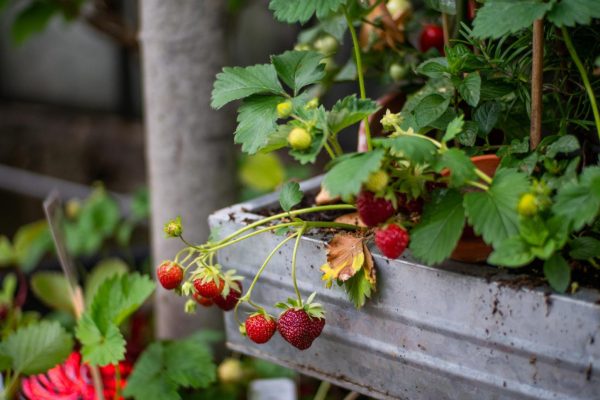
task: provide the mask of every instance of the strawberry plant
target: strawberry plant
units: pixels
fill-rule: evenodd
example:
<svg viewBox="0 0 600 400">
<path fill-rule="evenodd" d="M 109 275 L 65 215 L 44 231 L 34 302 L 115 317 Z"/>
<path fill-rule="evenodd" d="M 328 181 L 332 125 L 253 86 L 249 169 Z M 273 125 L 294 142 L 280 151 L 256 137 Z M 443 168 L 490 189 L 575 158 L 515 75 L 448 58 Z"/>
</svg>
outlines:
<svg viewBox="0 0 600 400">
<path fill-rule="evenodd" d="M 330 159 L 315 206 L 298 207 L 304 197 L 296 183 L 285 183 L 280 192 L 281 212 L 250 223 L 224 238 L 215 233 L 207 243 L 196 245 L 185 240 L 178 220 L 168 236 L 181 238 L 186 246 L 172 260 L 183 267 L 185 281 L 174 291 L 185 296 L 227 299 L 232 289 L 225 276 L 235 277 L 235 271 L 224 272 L 216 260 L 217 251 L 268 231 L 284 237 L 267 257 L 245 293 L 236 286 L 233 309 L 242 332 L 258 343 L 267 342 L 274 332 L 274 322 L 283 338 L 298 349 L 307 349 L 322 330 L 327 318 L 320 305 L 303 300 L 296 281 L 297 255 L 301 237 L 323 227 L 337 230 L 327 247 L 327 261 L 320 269 L 327 288 L 335 282 L 343 286 L 354 305 L 361 308 L 376 290 L 376 271 L 369 247 L 373 242 L 386 257 L 397 258 L 408 252 L 418 261 L 435 266 L 454 256 L 465 234 L 479 238 L 489 264 L 507 268 L 527 267 L 531 273 L 543 275 L 555 291 L 566 292 L 575 273 L 583 279 L 597 273 L 600 237 L 600 173 L 598 155 L 600 120 L 595 94 L 600 85 L 597 68 L 600 8 L 595 0 L 526 1 L 488 0 L 470 17 L 465 2 L 428 1 L 428 17 L 422 20 L 418 44 L 406 40 L 405 31 L 411 31 L 412 5 L 405 2 L 342 0 L 306 1 L 272 0 L 269 5 L 276 19 L 290 23 L 315 22 L 300 34 L 295 50 L 272 56 L 268 64 L 245 67 L 227 67 L 217 75 L 210 104 L 217 109 L 239 99 L 235 140 L 248 155 L 286 149 L 300 164 L 313 163 L 322 152 Z M 272 256 L 292 240 L 291 278 L 296 296 L 278 305 L 286 310 L 276 319 L 251 298 L 252 292 Z M 374 73 L 386 77 L 393 72 L 393 80 L 409 94 L 400 109 L 383 111 L 378 103 L 367 98 L 365 77 Z M 320 95 L 334 83 L 351 77 L 357 80 L 357 93 L 324 105 Z M 363 123 L 366 152 L 344 152 L 338 138 L 358 123 Z M 352 41 L 352 61 L 339 69 L 334 58 L 346 35 Z M 349 212 L 333 221 L 304 218 L 310 213 Z M 256 310 L 242 325 L 237 314 L 242 303 Z M 190 299 L 185 309 L 194 310 L 197 302 Z"/>
</svg>

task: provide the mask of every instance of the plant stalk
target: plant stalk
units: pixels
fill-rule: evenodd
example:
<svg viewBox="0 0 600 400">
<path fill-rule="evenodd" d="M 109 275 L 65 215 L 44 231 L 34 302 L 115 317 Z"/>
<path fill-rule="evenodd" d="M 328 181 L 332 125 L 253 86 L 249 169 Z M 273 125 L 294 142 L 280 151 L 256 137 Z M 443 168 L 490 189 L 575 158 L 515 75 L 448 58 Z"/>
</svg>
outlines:
<svg viewBox="0 0 600 400">
<path fill-rule="evenodd" d="M 330 383 L 326 381 L 322 381 L 318 388 L 318 389 L 313 400 L 325 400 L 326 398 L 331 385 Z"/>
<path fill-rule="evenodd" d="M 597 105 L 594 91 L 590 83 L 589 78 L 586 72 L 582 62 L 577 53 L 566 27 L 562 26 L 561 29 L 563 38 L 566 46 L 572 59 L 576 66 L 581 77 L 588 96 L 590 101 L 592 110 L 599 139 L 600 139 L 600 112 Z"/>
<path fill-rule="evenodd" d="M 301 308 L 303 304 L 301 294 L 298 287 L 297 283 L 296 274 L 296 265 L 297 253 L 301 238 L 307 227 L 306 223 L 300 228 L 297 236 L 292 255 L 292 272 L 291 270 L 293 284 L 294 288 L 300 306 Z"/>
<path fill-rule="evenodd" d="M 363 70 L 362 65 L 362 59 L 360 46 L 354 26 L 350 17 L 346 9 L 345 14 L 346 20 L 352 39 L 357 70 L 357 75 L 359 84 L 360 98 L 362 99 L 366 99 L 366 93 Z M 368 117 L 364 117 L 363 121 L 365 128 L 365 133 L 368 151 L 372 150 L 371 135 Z"/>
<path fill-rule="evenodd" d="M 533 54 L 532 71 L 531 94 L 531 114 L 530 137 L 530 148 L 533 150 L 538 146 L 541 140 L 542 120 L 542 96 L 543 74 L 544 31 L 543 30 L 543 19 L 534 20 L 533 31 Z"/>
</svg>

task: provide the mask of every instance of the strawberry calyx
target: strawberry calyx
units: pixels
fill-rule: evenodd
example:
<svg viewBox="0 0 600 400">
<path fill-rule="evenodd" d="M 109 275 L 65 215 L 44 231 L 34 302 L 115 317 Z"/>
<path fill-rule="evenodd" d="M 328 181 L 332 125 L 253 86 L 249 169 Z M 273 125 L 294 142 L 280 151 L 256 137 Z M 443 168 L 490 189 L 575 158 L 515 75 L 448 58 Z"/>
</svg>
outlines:
<svg viewBox="0 0 600 400">
<path fill-rule="evenodd" d="M 313 292 L 304 302 L 300 302 L 298 299 L 288 298 L 287 302 L 280 302 L 276 304 L 276 307 L 283 310 L 282 314 L 291 309 L 297 310 L 301 310 L 305 311 L 308 316 L 312 319 L 312 318 L 325 319 L 325 311 L 322 304 L 313 302 L 316 296 L 316 292 Z"/>
<path fill-rule="evenodd" d="M 237 271 L 233 269 L 230 269 L 220 276 L 224 283 L 223 291 L 221 293 L 221 297 L 226 298 L 229 294 L 231 290 L 233 290 L 242 293 L 240 282 L 245 278 L 239 275 L 235 275 Z"/>
</svg>

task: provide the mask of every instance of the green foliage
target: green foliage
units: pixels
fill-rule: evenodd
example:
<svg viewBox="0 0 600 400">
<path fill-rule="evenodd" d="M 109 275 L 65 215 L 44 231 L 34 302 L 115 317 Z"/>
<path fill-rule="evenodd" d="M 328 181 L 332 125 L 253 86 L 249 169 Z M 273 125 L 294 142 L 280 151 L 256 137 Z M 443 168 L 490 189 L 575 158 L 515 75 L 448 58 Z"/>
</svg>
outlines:
<svg viewBox="0 0 600 400">
<path fill-rule="evenodd" d="M 91 304 L 99 287 L 108 279 L 116 275 L 122 275 L 128 272 L 128 266 L 121 260 L 117 258 L 108 258 L 101 261 L 91 270 L 86 279 L 84 292 L 85 298 L 85 304 Z"/>
<path fill-rule="evenodd" d="M 484 4 L 478 11 L 474 23 L 473 35 L 480 38 L 499 38 L 509 33 L 514 33 L 526 28 L 530 28 L 535 20 L 542 18 L 548 10 L 552 9 L 552 3 L 547 3 L 540 0 L 488 0 Z"/>
<path fill-rule="evenodd" d="M 33 35 L 40 32 L 45 29 L 51 19 L 60 12 L 60 8 L 54 2 L 48 1 L 33 1 L 24 9 L 18 14 L 13 23 L 11 32 L 13 41 L 17 44 L 21 44 Z"/>
<path fill-rule="evenodd" d="M 277 104 L 281 102 L 284 98 L 277 96 L 260 96 L 256 95 L 245 99 L 238 111 L 238 116 L 237 120 L 238 124 L 235 134 L 235 143 L 242 144 L 242 151 L 250 154 L 254 154 L 269 144 L 269 137 L 276 131 L 277 127 L 275 122 L 278 118 L 276 108 Z"/>
<path fill-rule="evenodd" d="M 445 133 L 442 139 L 442 142 L 445 143 L 455 138 L 459 134 L 460 134 L 463 129 L 464 123 L 463 119 L 463 115 L 459 115 L 461 116 L 455 118 L 449 123 L 446 128 Z"/>
<path fill-rule="evenodd" d="M 156 342 L 149 346 L 140 357 L 136 363 L 124 392 L 124 396 L 131 397 L 137 400 L 180 400 L 181 396 L 177 393 L 179 388 L 205 388 L 216 380 L 216 367 L 212 360 L 210 350 L 202 336 L 195 335 L 186 339 L 173 342 Z"/>
<path fill-rule="evenodd" d="M 600 257 L 600 240 L 587 236 L 583 236 L 575 239 L 570 242 L 571 250 L 569 254 L 572 258 L 579 260 L 586 260 Z"/>
<path fill-rule="evenodd" d="M 518 215 L 516 211 L 517 203 L 521 194 L 528 190 L 529 185 L 525 175 L 516 171 L 505 169 L 497 172 L 490 187 L 487 191 L 471 192 L 465 195 L 464 203 L 467 216 L 476 233 L 483 236 L 485 242 L 494 246 L 500 245 L 503 240 L 518 233 Z"/>
<path fill-rule="evenodd" d="M 554 213 L 564 218 L 565 223 L 570 223 L 576 231 L 586 224 L 590 223 L 597 217 L 600 212 L 600 167 L 588 167 L 581 174 L 579 181 L 570 182 L 559 189 L 553 209 Z"/>
<path fill-rule="evenodd" d="M 65 311 L 71 313 L 73 312 L 71 293 L 68 281 L 62 273 L 56 272 L 36 272 L 31 279 L 31 288 L 36 297 L 49 306 L 55 309 Z"/>
<path fill-rule="evenodd" d="M 336 134 L 346 127 L 353 125 L 377 111 L 378 107 L 376 103 L 369 99 L 359 99 L 354 95 L 350 95 L 336 102 L 328 115 L 327 123 L 332 134 Z"/>
<path fill-rule="evenodd" d="M 135 273 L 127 275 L 118 275 L 104 281 L 97 290 L 92 302 L 88 305 L 76 330 L 76 334 L 82 345 L 82 353 L 86 361 L 93 365 L 103 365 L 120 361 L 124 357 L 125 342 L 118 326 L 148 298 L 154 289 L 154 284 L 150 278 Z"/>
<path fill-rule="evenodd" d="M 281 206 L 284 211 L 289 211 L 296 205 L 300 203 L 304 195 L 300 188 L 299 184 L 296 182 L 287 182 L 283 187 L 279 195 L 279 201 Z"/>
<path fill-rule="evenodd" d="M 426 205 L 423 213 L 421 222 L 414 228 L 411 234 L 410 249 L 413 255 L 422 262 L 429 264 L 437 264 L 449 257 L 456 245 L 462 233 L 465 220 L 465 212 L 463 206 L 463 199 L 460 193 L 454 190 L 443 190 L 435 192 L 432 201 Z"/>
<path fill-rule="evenodd" d="M 391 137 L 380 139 L 373 139 L 374 143 L 390 150 L 391 154 L 397 157 L 406 158 L 417 163 L 424 163 L 432 161 L 436 153 L 436 146 L 430 141 L 421 137 L 403 135 Z"/>
<path fill-rule="evenodd" d="M 450 172 L 450 187 L 460 187 L 469 181 L 477 180 L 477 176 L 475 172 L 475 166 L 469 157 L 462 151 L 454 147 L 443 152 L 436 163 L 436 171 L 440 172 L 446 167 Z"/>
<path fill-rule="evenodd" d="M 2 365 L 5 370 L 8 365 L 7 359 L 10 358 L 10 369 L 18 374 L 30 375 L 40 373 L 45 371 L 64 361 L 70 353 L 73 347 L 73 341 L 71 337 L 61 326 L 58 322 L 53 322 L 43 321 L 38 323 L 34 323 L 18 329 L 4 340 L 0 345 L 3 360 Z"/>
<path fill-rule="evenodd" d="M 544 274 L 552 288 L 560 292 L 564 292 L 568 287 L 571 275 L 571 270 L 565 259 L 560 254 L 556 254 L 544 262 Z"/>
<path fill-rule="evenodd" d="M 594 18 L 600 18 L 600 3 L 596 0 L 561 0 L 556 2 L 551 10 L 547 14 L 547 19 L 559 27 L 564 26 L 574 27 L 577 24 L 585 25 L 589 25 L 593 17 Z"/>
<path fill-rule="evenodd" d="M 298 22 L 303 23 L 307 22 L 315 13 L 318 19 L 324 19 L 340 9 L 349 0 L 271 0 L 268 8 L 273 11 L 276 18 L 280 21 L 290 23 Z"/>
<path fill-rule="evenodd" d="M 414 110 L 415 121 L 417 125 L 417 128 L 425 127 L 443 115 L 450 103 L 450 99 L 437 94 L 431 94 L 420 101 Z"/>
<path fill-rule="evenodd" d="M 295 97 L 300 90 L 306 86 L 317 82 L 323 78 L 325 74 L 324 70 L 324 66 L 321 62 L 323 55 L 320 53 L 312 51 L 288 51 L 282 54 L 272 57 L 272 63 L 276 70 L 279 77 L 287 86 L 293 90 Z"/>
<path fill-rule="evenodd" d="M 473 72 L 467 74 L 464 78 L 457 86 L 458 91 L 462 97 L 470 106 L 475 107 L 478 105 L 480 99 L 481 85 L 481 78 L 478 72 Z"/>
<path fill-rule="evenodd" d="M 504 240 L 494 247 L 494 250 L 487 260 L 490 264 L 507 267 L 521 267 L 530 263 L 536 257 L 530 252 L 530 247 L 520 236 L 516 235 L 517 236 L 512 236 Z"/>
<path fill-rule="evenodd" d="M 482 104 L 474 111 L 473 116 L 473 120 L 478 124 L 479 128 L 479 134 L 482 136 L 487 136 L 496 125 L 500 117 L 501 107 L 499 103 L 495 102 L 487 102 Z"/>
<path fill-rule="evenodd" d="M 230 102 L 258 94 L 274 94 L 283 95 L 284 91 L 277 77 L 277 73 L 275 67 L 270 64 L 264 64 L 246 67 L 225 67 L 221 73 L 217 74 L 211 97 L 211 107 L 218 109 Z"/>
<path fill-rule="evenodd" d="M 8 238 L 4 236 L 0 236 L 0 267 L 9 266 L 16 266 L 25 272 L 31 271 L 39 262 L 44 255 L 52 249 L 52 240 L 45 221 L 38 221 L 20 227 L 15 234 L 12 245 Z"/>
<path fill-rule="evenodd" d="M 349 298 L 357 309 L 363 307 L 367 299 L 371 297 L 375 289 L 369 281 L 367 277 L 366 272 L 364 268 L 349 279 L 344 282 L 344 286 L 347 294 Z"/>
<path fill-rule="evenodd" d="M 371 173 L 377 171 L 380 167 L 384 154 L 382 150 L 378 149 L 373 151 L 354 154 L 337 163 L 326 175 L 323 181 L 323 185 L 331 196 L 347 196 L 357 194 L 360 190 L 363 183 L 366 182 Z"/>
</svg>

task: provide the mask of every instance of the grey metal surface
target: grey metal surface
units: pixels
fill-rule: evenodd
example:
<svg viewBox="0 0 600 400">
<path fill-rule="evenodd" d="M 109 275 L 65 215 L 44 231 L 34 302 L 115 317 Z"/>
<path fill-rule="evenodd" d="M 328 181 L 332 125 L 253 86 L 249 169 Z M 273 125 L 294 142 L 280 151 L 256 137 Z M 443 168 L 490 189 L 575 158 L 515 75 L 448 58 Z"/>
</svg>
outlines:
<svg viewBox="0 0 600 400">
<path fill-rule="evenodd" d="M 260 379 L 254 380 L 250 383 L 248 391 L 248 400 L 297 400 L 297 391 L 295 382 L 291 379 L 287 378 L 276 378 L 274 379 Z"/>
<path fill-rule="evenodd" d="M 326 260 L 324 241 L 304 237 L 298 252 L 298 284 L 304 296 L 314 291 L 327 310 L 327 322 L 323 333 L 308 350 L 301 352 L 290 346 L 277 335 L 266 345 L 257 345 L 240 336 L 232 314 L 226 314 L 227 341 L 231 349 L 272 361 L 379 399 L 600 399 L 600 292 L 584 289 L 573 295 L 552 294 L 547 287 L 529 288 L 515 286 L 517 277 L 504 275 L 499 270 L 482 265 L 468 265 L 450 262 L 435 268 L 419 264 L 407 256 L 397 260 L 388 260 L 373 250 L 378 276 L 378 294 L 360 311 L 355 310 L 340 288 L 324 289 L 319 268 Z M 288 243 L 271 261 L 253 294 L 253 299 L 277 315 L 273 305 L 293 294 L 290 272 L 292 243 Z M 219 253 L 219 262 L 228 268 L 235 268 L 249 280 L 272 248 L 281 240 L 280 236 L 265 234 L 226 248 Z M 221 227 L 221 235 L 227 235 L 257 216 L 251 211 L 275 203 L 276 195 L 270 195 L 260 199 L 216 212 L 210 219 L 211 227 Z M 304 183 L 304 189 L 315 188 L 319 178 Z"/>
</svg>

